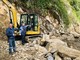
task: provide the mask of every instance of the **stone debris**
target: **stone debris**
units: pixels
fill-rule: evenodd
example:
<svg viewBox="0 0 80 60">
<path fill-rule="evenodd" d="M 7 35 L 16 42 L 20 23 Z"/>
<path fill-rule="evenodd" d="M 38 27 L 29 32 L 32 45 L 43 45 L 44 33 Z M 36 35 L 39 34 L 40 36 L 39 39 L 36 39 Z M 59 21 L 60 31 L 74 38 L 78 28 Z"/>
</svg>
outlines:
<svg viewBox="0 0 80 60">
<path fill-rule="evenodd" d="M 54 59 L 51 53 L 48 53 L 47 56 L 47 60 L 54 60 Z"/>
<path fill-rule="evenodd" d="M 58 55 L 57 54 L 57 53 L 54 54 L 55 60 L 62 60 L 60 56 Z"/>
<path fill-rule="evenodd" d="M 21 44 L 21 41 L 16 41 L 16 48 L 18 52 L 15 53 L 11 56 L 9 55 L 8 50 L 8 43 L 5 41 L 0 41 L 0 52 L 2 56 L 2 52 L 3 54 L 3 56 L 8 55 L 6 56 L 10 58 L 7 60 L 11 59 L 9 60 L 70 60 L 74 59 L 75 60 L 79 60 L 80 58 L 80 51 L 72 48 L 68 47 L 67 43 L 62 41 L 63 40 L 57 39 L 59 38 L 50 39 L 49 35 L 44 34 L 43 38 L 41 40 L 38 36 L 39 41 L 38 42 L 37 38 L 33 38 L 32 40 L 34 41 L 27 43 L 24 45 Z M 0 60 L 4 58 L 2 58 L 0 57 Z M 45 43 L 46 41 L 48 43 Z M 43 45 L 40 44 L 43 43 Z M 1 51 L 5 51 L 3 52 Z M 44 45 L 45 44 L 45 47 Z"/>
</svg>

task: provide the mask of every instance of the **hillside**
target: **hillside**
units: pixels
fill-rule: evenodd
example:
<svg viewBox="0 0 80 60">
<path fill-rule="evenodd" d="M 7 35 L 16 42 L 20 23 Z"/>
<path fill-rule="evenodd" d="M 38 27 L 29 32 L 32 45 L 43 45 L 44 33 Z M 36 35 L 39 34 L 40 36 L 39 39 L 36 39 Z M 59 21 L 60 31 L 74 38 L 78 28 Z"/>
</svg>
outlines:
<svg viewBox="0 0 80 60">
<path fill-rule="evenodd" d="M 8 26 L 10 21 L 9 10 L 7 6 L 1 1 L 3 0 L 0 0 L 0 60 L 80 60 L 80 19 L 79 21 L 80 17 L 79 15 L 80 13 L 80 1 L 78 0 L 16 0 L 12 1 L 14 0 L 9 0 L 9 1 L 12 5 L 13 3 L 16 5 L 14 5 L 17 10 L 18 14 L 17 13 L 18 17 L 18 22 L 20 18 L 20 14 L 24 14 L 25 13 L 29 14 L 33 13 L 38 15 L 39 25 L 40 23 L 41 34 L 43 34 L 43 37 L 39 37 L 33 38 L 28 39 L 28 42 L 30 43 L 26 43 L 23 47 L 21 44 L 21 41 L 16 41 L 16 46 L 17 46 L 16 48 L 18 52 L 14 53 L 13 55 L 9 55 L 8 51 L 8 47 L 7 38 L 5 33 L 6 29 Z M 28 37 L 26 35 L 26 41 Z"/>
</svg>

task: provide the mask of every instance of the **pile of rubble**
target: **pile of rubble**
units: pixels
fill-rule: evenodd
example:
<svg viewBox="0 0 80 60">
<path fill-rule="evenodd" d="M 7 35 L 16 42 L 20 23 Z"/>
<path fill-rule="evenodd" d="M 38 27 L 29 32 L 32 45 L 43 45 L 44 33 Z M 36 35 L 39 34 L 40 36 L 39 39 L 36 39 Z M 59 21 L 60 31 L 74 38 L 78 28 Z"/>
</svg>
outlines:
<svg viewBox="0 0 80 60">
<path fill-rule="evenodd" d="M 44 33 L 43 38 L 38 38 L 38 37 L 33 39 L 33 37 L 31 40 L 27 40 L 30 42 L 25 44 L 26 45 L 21 45 L 21 41 L 16 41 L 16 48 L 18 52 L 14 53 L 13 55 L 9 55 L 8 50 L 8 45 L 6 41 L 1 41 L 0 44 L 0 57 L 1 55 L 0 60 L 5 60 L 3 59 L 8 60 L 80 60 L 80 51 L 72 48 L 68 47 L 67 43 L 62 41 L 63 40 L 58 39 L 58 37 L 50 38 L 49 35 L 45 34 Z"/>
</svg>

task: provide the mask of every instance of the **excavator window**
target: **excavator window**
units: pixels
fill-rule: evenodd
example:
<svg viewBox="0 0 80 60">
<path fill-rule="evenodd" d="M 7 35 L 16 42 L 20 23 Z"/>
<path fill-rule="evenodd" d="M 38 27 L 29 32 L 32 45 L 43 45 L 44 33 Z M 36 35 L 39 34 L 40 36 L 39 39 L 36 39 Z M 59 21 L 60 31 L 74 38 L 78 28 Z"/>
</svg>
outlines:
<svg viewBox="0 0 80 60">
<path fill-rule="evenodd" d="M 31 25 L 31 29 L 29 30 L 37 31 L 38 29 L 38 19 L 36 14 L 30 14 L 29 13 L 28 18 L 27 24 L 30 25 Z"/>
<path fill-rule="evenodd" d="M 20 25 L 23 23 L 25 23 L 25 25 L 31 25 L 31 27 L 27 27 L 27 31 L 31 31 L 29 30 L 33 31 L 37 31 L 38 29 L 38 18 L 36 14 L 21 14 Z"/>
<path fill-rule="evenodd" d="M 27 16 L 29 15 L 26 14 L 21 14 L 20 21 L 20 27 L 22 23 L 25 23 L 26 25 L 27 20 Z"/>
</svg>

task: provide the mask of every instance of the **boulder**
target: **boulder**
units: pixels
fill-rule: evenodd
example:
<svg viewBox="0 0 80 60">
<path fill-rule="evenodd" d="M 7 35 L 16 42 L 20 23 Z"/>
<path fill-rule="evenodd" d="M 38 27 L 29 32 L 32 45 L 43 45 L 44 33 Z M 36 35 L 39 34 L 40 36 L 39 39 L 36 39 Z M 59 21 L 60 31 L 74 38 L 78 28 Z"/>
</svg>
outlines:
<svg viewBox="0 0 80 60">
<path fill-rule="evenodd" d="M 64 57 L 64 59 L 62 60 L 73 60 L 69 57 Z"/>
<path fill-rule="evenodd" d="M 48 51 L 51 51 L 52 49 L 56 49 L 57 51 L 70 57 L 79 57 L 80 55 L 80 51 L 73 49 L 68 47 L 66 43 L 58 39 L 51 39 L 47 41 L 49 42 L 46 47 Z"/>
<path fill-rule="evenodd" d="M 55 59 L 56 60 L 62 60 L 61 57 L 58 56 L 56 52 L 54 55 Z"/>
<path fill-rule="evenodd" d="M 75 58 L 77 59 L 73 59 L 76 60 L 80 60 L 80 57 Z"/>
</svg>

